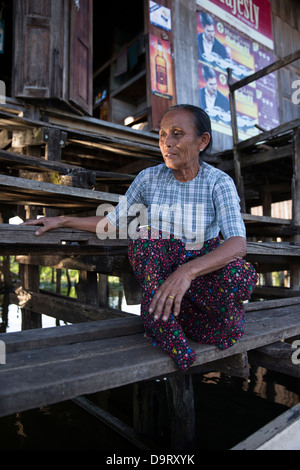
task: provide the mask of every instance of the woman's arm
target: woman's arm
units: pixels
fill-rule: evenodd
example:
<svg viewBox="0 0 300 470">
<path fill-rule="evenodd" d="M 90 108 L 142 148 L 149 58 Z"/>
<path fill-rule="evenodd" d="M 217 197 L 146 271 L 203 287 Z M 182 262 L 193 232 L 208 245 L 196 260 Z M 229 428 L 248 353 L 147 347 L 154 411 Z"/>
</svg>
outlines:
<svg viewBox="0 0 300 470">
<path fill-rule="evenodd" d="M 39 236 L 50 230 L 53 230 L 59 228 L 70 228 L 88 231 L 91 232 L 96 233 L 98 223 L 102 221 L 105 217 L 94 216 L 82 218 L 80 217 L 44 217 L 37 219 L 25 221 L 23 225 L 32 225 L 43 226 L 35 232 L 35 236 Z M 114 233 L 116 229 L 106 218 L 108 229 L 107 227 L 108 233 Z"/>
<path fill-rule="evenodd" d="M 184 295 L 189 288 L 192 282 L 196 277 L 204 275 L 217 270 L 236 260 L 245 256 L 247 251 L 246 240 L 242 237 L 231 237 L 214 250 L 203 256 L 188 262 L 179 267 L 175 272 L 170 275 L 157 291 L 152 300 L 149 311 L 154 314 L 154 318 L 159 319 L 162 315 L 162 319 L 166 321 L 170 314 L 172 307 L 175 316 L 179 315 L 181 306 L 181 302 Z"/>
</svg>

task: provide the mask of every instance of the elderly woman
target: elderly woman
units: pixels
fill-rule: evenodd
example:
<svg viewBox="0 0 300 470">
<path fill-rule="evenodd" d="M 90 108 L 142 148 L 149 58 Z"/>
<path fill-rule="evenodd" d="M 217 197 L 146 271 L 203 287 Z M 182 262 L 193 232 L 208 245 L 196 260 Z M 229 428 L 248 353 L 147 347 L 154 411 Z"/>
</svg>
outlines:
<svg viewBox="0 0 300 470">
<path fill-rule="evenodd" d="M 174 360 L 178 368 L 184 371 L 195 361 L 196 355 L 189 345 L 187 337 L 199 343 L 213 344 L 222 349 L 233 346 L 244 333 L 244 301 L 249 299 L 257 280 L 257 275 L 253 267 L 242 259 L 246 252 L 245 228 L 240 212 L 239 200 L 233 181 L 228 175 L 200 160 L 199 156 L 211 146 L 211 129 L 209 116 L 201 109 L 190 105 L 178 105 L 169 109 L 162 118 L 159 134 L 159 143 L 164 163 L 144 170 L 138 175 L 126 193 L 128 208 L 139 202 L 153 214 L 152 208 L 159 208 L 146 226 L 140 229 L 139 236 L 129 241 L 129 260 L 142 289 L 141 315 L 143 320 L 146 334 L 153 344 L 167 351 Z M 103 220 L 96 217 L 83 218 L 59 217 L 25 222 L 29 224 L 44 225 L 36 234 L 58 227 L 71 227 L 96 232 L 99 221 L 103 224 Z M 105 217 L 108 230 L 115 231 L 123 211 L 120 203 L 113 213 Z M 171 221 L 168 208 L 176 210 Z M 218 238 L 221 231 L 223 242 Z M 169 217 L 167 225 L 164 218 Z"/>
</svg>

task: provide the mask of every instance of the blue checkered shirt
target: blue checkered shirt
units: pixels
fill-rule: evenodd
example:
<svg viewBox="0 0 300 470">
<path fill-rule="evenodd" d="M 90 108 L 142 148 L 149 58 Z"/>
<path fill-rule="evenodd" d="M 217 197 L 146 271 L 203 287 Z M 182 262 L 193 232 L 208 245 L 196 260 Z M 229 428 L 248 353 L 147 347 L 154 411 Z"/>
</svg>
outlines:
<svg viewBox="0 0 300 470">
<path fill-rule="evenodd" d="M 145 169 L 139 173 L 125 194 L 124 204 L 120 203 L 107 217 L 112 224 L 119 228 L 119 223 L 128 213 L 132 216 L 138 217 L 138 214 L 143 214 L 137 220 L 140 225 L 149 225 L 163 231 L 174 234 L 175 238 L 179 238 L 186 244 L 194 242 L 197 238 L 197 234 L 202 233 L 201 238 L 202 242 L 216 237 L 221 234 L 225 240 L 233 236 L 240 236 L 246 238 L 246 232 L 240 209 L 240 202 L 235 185 L 231 177 L 222 171 L 213 167 L 205 162 L 201 162 L 198 174 L 193 180 L 186 182 L 181 182 L 176 179 L 172 171 L 163 164 Z M 140 209 L 147 208 L 147 217 Z"/>
</svg>

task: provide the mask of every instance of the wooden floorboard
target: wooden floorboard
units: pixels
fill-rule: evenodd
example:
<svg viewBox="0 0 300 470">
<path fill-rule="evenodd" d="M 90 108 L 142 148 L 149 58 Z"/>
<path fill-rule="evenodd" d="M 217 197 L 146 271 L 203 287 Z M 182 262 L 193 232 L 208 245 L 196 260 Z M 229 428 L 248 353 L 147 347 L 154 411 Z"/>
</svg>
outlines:
<svg viewBox="0 0 300 470">
<path fill-rule="evenodd" d="M 6 415 L 73 398 L 80 395 L 109 389 L 136 382 L 175 373 L 177 369 L 168 354 L 152 346 L 144 336 L 140 317 L 134 317 L 73 325 L 5 334 L 0 335 L 0 339 L 6 343 L 7 351 L 6 365 L 0 365 L 0 416 Z M 200 365 L 263 346 L 300 333 L 300 304 L 293 304 L 281 308 L 252 311 L 246 314 L 246 332 L 243 338 L 233 347 L 223 351 L 214 346 L 189 342 L 197 353 L 197 359 L 194 365 Z"/>
<path fill-rule="evenodd" d="M 68 204 L 78 207 L 82 205 L 95 207 L 99 204 L 104 202 L 113 203 L 119 202 L 119 195 L 100 191 L 95 191 L 87 189 L 55 184 L 10 176 L 0 174 L 0 187 L 1 191 L 0 198 L 0 202 L 5 203 L 11 203 L 13 202 L 33 204 L 48 205 L 56 206 L 61 205 L 66 208 Z"/>
</svg>

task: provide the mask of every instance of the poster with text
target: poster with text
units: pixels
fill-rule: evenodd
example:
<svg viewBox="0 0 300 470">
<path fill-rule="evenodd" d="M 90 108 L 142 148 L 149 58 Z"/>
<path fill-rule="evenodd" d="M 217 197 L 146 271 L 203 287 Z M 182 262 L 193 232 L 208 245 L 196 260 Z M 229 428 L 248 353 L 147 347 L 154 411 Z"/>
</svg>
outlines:
<svg viewBox="0 0 300 470">
<path fill-rule="evenodd" d="M 161 28 L 167 31 L 171 31 L 171 11 L 170 9 L 155 2 L 150 0 L 150 21 L 153 25 Z"/>
<path fill-rule="evenodd" d="M 272 22 L 270 0 L 197 0 L 197 4 L 202 9 L 209 12 L 237 30 L 240 31 L 252 40 L 259 43 L 272 50 L 274 49 Z"/>
<path fill-rule="evenodd" d="M 197 12 L 197 34 L 199 81 L 199 96 L 200 106 L 207 111 L 211 118 L 213 130 L 228 135 L 232 135 L 227 79 L 227 69 L 231 67 L 234 81 L 239 81 L 275 61 L 273 53 L 260 44 L 245 36 L 234 28 L 218 18 L 203 10 Z M 259 133 L 256 125 L 266 130 L 273 128 L 279 125 L 278 111 L 276 103 L 276 79 L 275 74 L 270 74 L 265 77 L 250 84 L 236 91 L 235 93 L 239 138 L 243 140 Z"/>
</svg>

